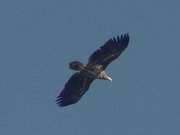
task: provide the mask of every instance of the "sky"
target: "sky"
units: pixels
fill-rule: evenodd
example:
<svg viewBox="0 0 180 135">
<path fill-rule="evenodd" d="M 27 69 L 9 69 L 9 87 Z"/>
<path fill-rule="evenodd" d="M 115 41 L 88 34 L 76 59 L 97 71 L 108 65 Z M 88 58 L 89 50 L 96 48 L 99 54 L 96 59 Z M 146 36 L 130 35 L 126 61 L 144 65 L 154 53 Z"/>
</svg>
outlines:
<svg viewBox="0 0 180 135">
<path fill-rule="evenodd" d="M 0 135 L 7 135 L 67 135 L 150 135 L 179 135 L 180 133 L 180 65 L 180 46 L 179 41 L 180 25 L 180 9 L 178 0 L 88 0 L 13 0 L 1 0 L 0 3 L 0 105 Z M 108 67 L 107 72 L 113 78 L 113 82 L 98 80 L 94 81 L 89 90 L 78 103 L 64 108 L 58 107 L 55 103 L 56 97 L 63 88 L 65 83 L 74 72 L 68 69 L 68 63 L 74 60 L 78 60 L 86 63 L 90 54 L 107 41 L 108 39 L 126 32 L 130 34 L 130 42 L 128 47 L 123 54 Z"/>
</svg>

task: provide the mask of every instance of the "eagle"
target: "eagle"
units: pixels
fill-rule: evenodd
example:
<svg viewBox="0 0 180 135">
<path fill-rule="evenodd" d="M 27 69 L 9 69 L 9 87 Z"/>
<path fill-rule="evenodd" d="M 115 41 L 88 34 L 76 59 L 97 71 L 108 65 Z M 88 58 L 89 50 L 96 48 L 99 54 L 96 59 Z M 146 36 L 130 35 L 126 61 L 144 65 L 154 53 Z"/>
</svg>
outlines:
<svg viewBox="0 0 180 135">
<path fill-rule="evenodd" d="M 81 98 L 87 91 L 89 88 L 91 84 L 95 79 L 99 79 L 112 81 L 112 77 L 108 76 L 105 70 L 110 63 L 121 55 L 122 52 L 127 48 L 129 41 L 129 33 L 124 33 L 126 34 L 122 34 L 119 36 L 114 37 L 106 41 L 105 44 L 98 49 L 94 52 L 92 54 L 89 58 L 87 64 L 84 64 L 78 61 L 73 61 L 69 63 L 69 68 L 76 71 L 65 84 L 64 88 L 63 89 L 57 97 L 56 102 L 58 105 L 62 107 L 74 104 L 78 102 Z"/>
</svg>

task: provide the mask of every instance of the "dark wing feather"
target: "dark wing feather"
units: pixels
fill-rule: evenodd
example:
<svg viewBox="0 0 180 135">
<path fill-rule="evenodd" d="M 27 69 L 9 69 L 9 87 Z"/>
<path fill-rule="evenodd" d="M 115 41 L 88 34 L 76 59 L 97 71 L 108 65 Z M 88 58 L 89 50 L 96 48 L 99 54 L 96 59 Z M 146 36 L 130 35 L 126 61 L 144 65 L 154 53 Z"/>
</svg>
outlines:
<svg viewBox="0 0 180 135">
<path fill-rule="evenodd" d="M 83 75 L 78 72 L 74 74 L 71 77 L 65 85 L 64 89 L 62 91 L 57 98 L 57 100 L 56 100 L 58 105 L 61 106 L 66 106 L 72 104 L 73 104 L 79 101 L 80 99 L 85 93 L 88 89 L 91 83 L 94 79 L 90 78 L 87 77 Z"/>
<path fill-rule="evenodd" d="M 97 65 L 102 65 L 104 69 L 115 59 L 120 56 L 121 53 L 125 50 L 128 45 L 129 41 L 129 35 L 127 34 L 123 34 L 125 35 L 117 36 L 117 38 L 114 38 L 109 40 L 102 46 L 91 55 L 88 62 L 89 65 L 94 65 L 99 64 Z"/>
</svg>

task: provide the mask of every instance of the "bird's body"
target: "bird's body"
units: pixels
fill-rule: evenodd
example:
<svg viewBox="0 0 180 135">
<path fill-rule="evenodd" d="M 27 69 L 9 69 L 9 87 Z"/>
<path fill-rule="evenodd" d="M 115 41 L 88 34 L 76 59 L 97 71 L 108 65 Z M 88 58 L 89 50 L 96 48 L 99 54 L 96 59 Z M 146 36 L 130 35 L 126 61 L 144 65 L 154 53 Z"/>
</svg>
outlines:
<svg viewBox="0 0 180 135">
<path fill-rule="evenodd" d="M 78 72 L 72 75 L 68 82 L 66 83 L 64 88 L 60 94 L 57 98 L 57 104 L 60 106 L 66 106 L 78 102 L 83 95 L 85 94 L 93 80 L 97 79 L 108 80 L 112 81 L 111 77 L 107 75 L 105 70 L 108 65 L 109 64 L 115 59 L 120 56 L 120 54 L 124 51 L 127 46 L 129 42 L 129 35 L 127 34 L 123 34 L 125 35 L 121 35 L 121 37 L 114 38 L 109 40 L 102 46 L 91 55 L 87 64 L 85 65 L 78 61 L 74 61 L 69 63 L 69 68 L 74 70 Z"/>
<path fill-rule="evenodd" d="M 90 78 L 97 79 L 105 79 L 105 75 L 106 73 L 103 69 L 102 65 L 93 65 L 87 64 L 89 65 L 82 65 L 80 62 L 74 61 L 69 64 L 72 65 L 72 63 L 76 63 L 77 64 L 76 67 L 80 66 L 79 67 L 78 69 L 76 68 L 73 69 L 71 66 L 70 70 L 71 69 L 81 72 L 79 73 Z"/>
</svg>

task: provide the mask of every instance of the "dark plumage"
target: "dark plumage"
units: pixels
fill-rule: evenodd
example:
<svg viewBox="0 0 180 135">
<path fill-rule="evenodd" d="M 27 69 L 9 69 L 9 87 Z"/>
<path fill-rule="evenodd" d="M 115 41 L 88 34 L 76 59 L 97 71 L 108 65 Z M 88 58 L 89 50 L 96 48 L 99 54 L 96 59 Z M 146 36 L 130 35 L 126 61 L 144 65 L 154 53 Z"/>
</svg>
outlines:
<svg viewBox="0 0 180 135">
<path fill-rule="evenodd" d="M 113 81 L 112 80 L 106 73 L 105 70 L 108 65 L 114 60 L 118 57 L 119 57 L 121 53 L 125 50 L 128 45 L 129 41 L 129 36 L 128 34 L 124 34 L 119 37 L 110 39 L 102 46 L 92 54 L 89 58 L 87 65 L 85 65 L 78 61 L 74 61 L 69 64 L 69 68 L 77 71 L 78 72 L 74 73 L 66 83 L 64 88 L 59 95 L 56 100 L 58 105 L 61 106 L 66 106 L 78 102 L 83 95 L 85 94 L 93 80 L 96 79 L 100 79 Z"/>
</svg>

